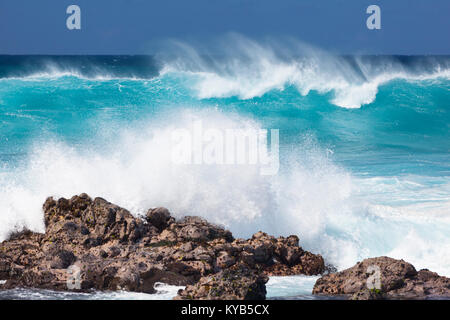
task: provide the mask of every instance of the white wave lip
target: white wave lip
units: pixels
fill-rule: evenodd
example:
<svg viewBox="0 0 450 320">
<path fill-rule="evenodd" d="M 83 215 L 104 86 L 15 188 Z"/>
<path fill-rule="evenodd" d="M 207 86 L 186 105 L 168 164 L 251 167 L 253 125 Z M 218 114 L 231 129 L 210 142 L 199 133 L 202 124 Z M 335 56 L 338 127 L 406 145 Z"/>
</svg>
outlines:
<svg viewBox="0 0 450 320">
<path fill-rule="evenodd" d="M 226 114 L 216 110 L 194 111 L 178 111 L 174 114 L 158 118 L 142 127 L 115 132 L 110 144 L 102 148 L 84 146 L 76 148 L 54 140 L 39 144 L 26 162 L 14 170 L 0 173 L 0 238 L 5 239 L 10 231 L 25 226 L 36 231 L 44 231 L 42 204 L 47 196 L 68 197 L 85 192 L 93 196 L 99 196 L 139 214 L 152 207 L 165 206 L 177 217 L 184 215 L 198 215 L 227 227 L 238 237 L 247 237 L 259 230 L 278 235 L 298 234 L 303 248 L 322 254 L 326 260 L 341 269 L 351 266 L 363 258 L 389 254 L 445 275 L 450 275 L 449 263 L 444 253 L 450 245 L 448 214 L 427 216 L 426 211 L 421 219 L 388 203 L 380 208 L 376 187 L 381 182 L 361 180 L 333 163 L 328 154 L 309 136 L 299 136 L 297 146 L 284 155 L 283 166 L 277 176 L 262 176 L 257 168 L 245 166 L 173 165 L 171 161 L 170 139 L 173 128 L 186 128 L 199 119 L 213 128 L 262 128 L 258 122 L 233 114 Z M 389 193 L 405 196 L 404 184 L 392 188 Z"/>
<path fill-rule="evenodd" d="M 197 98 L 225 98 L 235 96 L 241 99 L 250 99 L 261 96 L 273 90 L 283 90 L 288 86 L 295 86 L 302 95 L 307 96 L 312 90 L 321 94 L 331 93 L 330 103 L 343 108 L 359 108 L 375 101 L 380 86 L 393 80 L 420 81 L 439 79 L 450 79 L 450 69 L 437 63 L 430 70 L 412 71 L 397 61 L 388 59 L 380 63 L 370 63 L 361 56 L 350 60 L 337 55 L 330 54 L 320 49 L 292 39 L 282 40 L 256 41 L 238 34 L 219 37 L 217 43 L 209 47 L 196 46 L 174 40 L 169 47 L 163 50 L 173 53 L 169 58 L 159 53 L 155 55 L 164 64 L 159 76 L 174 73 L 183 73 L 190 77 L 188 84 L 193 90 Z M 97 81 L 126 80 L 133 81 L 150 81 L 147 79 L 135 76 L 119 77 L 100 67 L 93 67 L 92 76 L 86 76 L 75 68 L 62 68 L 48 61 L 45 70 L 23 77 L 2 78 L 0 81 L 10 80 L 43 81 L 65 77 L 76 77 L 82 79 Z"/>
<path fill-rule="evenodd" d="M 175 297 L 179 289 L 184 289 L 184 287 L 167 285 L 162 283 L 157 282 L 155 285 L 156 293 L 150 294 L 135 292 L 120 291 L 108 292 L 100 292 L 82 293 L 72 292 L 56 291 L 40 289 L 21 288 L 4 290 L 0 291 L 0 299 L 11 300 L 170 300 Z"/>
<path fill-rule="evenodd" d="M 372 103 L 376 97 L 379 86 L 395 79 L 401 79 L 411 81 L 421 81 L 439 78 L 450 79 L 450 73 L 448 69 L 443 69 L 438 66 L 434 70 L 421 74 L 411 73 L 398 63 L 389 60 L 378 67 L 365 62 L 360 58 L 354 58 L 357 68 L 344 58 L 326 53 L 319 49 L 291 40 L 287 43 L 261 43 L 235 34 L 225 38 L 218 46 L 220 51 L 224 55 L 223 59 L 216 58 L 204 48 L 197 48 L 181 42 L 175 42 L 177 58 L 166 62 L 161 74 L 180 72 L 193 76 L 195 81 L 192 87 L 199 98 L 222 98 L 236 96 L 242 99 L 248 99 L 259 97 L 272 90 L 282 90 L 288 85 L 295 86 L 303 96 L 314 90 L 322 94 L 330 92 L 334 95 L 330 102 L 340 107 L 347 108 L 359 108 L 363 105 Z"/>
</svg>

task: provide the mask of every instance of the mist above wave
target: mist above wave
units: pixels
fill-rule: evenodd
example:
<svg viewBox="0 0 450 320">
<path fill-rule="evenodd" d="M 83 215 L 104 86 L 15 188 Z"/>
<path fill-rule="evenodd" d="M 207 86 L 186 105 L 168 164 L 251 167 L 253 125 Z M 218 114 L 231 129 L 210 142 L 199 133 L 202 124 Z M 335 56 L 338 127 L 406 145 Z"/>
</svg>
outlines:
<svg viewBox="0 0 450 320">
<path fill-rule="evenodd" d="M 448 178 L 430 182 L 430 177 L 404 177 L 405 170 L 421 173 L 433 160 L 428 153 L 434 150 L 444 153 L 440 174 L 447 172 L 446 143 L 446 86 L 428 86 L 421 92 L 421 83 L 412 87 L 401 84 L 380 90 L 380 103 L 372 108 L 351 111 L 333 107 L 325 114 L 312 94 L 309 102 L 313 107 L 300 110 L 300 98 L 290 105 L 292 93 L 306 95 L 313 90 L 326 95 L 318 101 L 328 100 L 342 107 L 357 107 L 376 98 L 380 85 L 395 78 L 416 81 L 448 76 L 448 57 L 345 57 L 333 55 L 294 41 L 256 41 L 234 35 L 227 41 L 220 38 L 214 48 L 178 43 L 154 57 L 164 66 L 159 76 L 143 82 L 132 67 L 122 66 L 128 73 L 120 72 L 121 67 L 113 68 L 115 57 L 77 65 L 77 57 L 54 64 L 53 57 L 46 58 L 43 69 L 35 68 L 24 79 L 42 77 L 35 82 L 1 81 L 1 101 L 6 107 L 4 133 L 9 140 L 1 140 L 6 160 L 15 146 L 27 141 L 23 148 L 25 161 L 11 164 L 0 172 L 0 241 L 14 228 L 26 227 L 43 232 L 42 204 L 47 196 L 67 197 L 84 192 L 105 198 L 138 214 L 151 207 L 166 206 L 176 215 L 200 215 L 211 221 L 225 225 L 237 236 L 247 237 L 260 229 L 276 235 L 298 234 L 304 248 L 321 254 L 339 268 L 349 267 L 362 258 L 387 254 L 411 262 L 418 267 L 426 267 L 445 275 L 450 275 L 448 203 Z M 262 129 L 264 121 L 279 127 L 281 140 L 289 136 L 283 147 L 280 172 L 277 176 L 261 176 L 259 169 L 246 166 L 172 166 L 170 159 L 170 134 L 173 129 L 189 127 L 192 122 L 200 119 L 213 129 L 245 128 Z M 335 134 L 350 146 L 340 149 L 353 154 L 366 153 L 367 157 L 360 162 L 378 174 L 380 163 L 388 165 L 396 153 L 367 153 L 369 147 L 415 146 L 401 151 L 409 156 L 400 169 L 389 171 L 394 177 L 359 178 L 335 163 L 332 155 L 307 132 L 312 131 L 328 148 L 339 147 L 339 139 L 329 139 Z M 286 95 L 271 95 L 266 104 L 250 115 L 244 111 L 253 107 L 253 101 L 244 101 L 274 90 L 284 90 L 287 86 Z M 428 152 L 419 166 L 409 169 L 404 165 L 419 157 L 415 150 Z M 239 97 L 236 113 L 231 115 L 232 103 L 207 98 Z M 108 81 L 120 75 L 137 81 Z M 270 120 L 259 115 L 262 108 L 270 111 Z M 45 129 L 55 136 L 38 137 Z M 134 118 L 142 119 L 143 125 L 135 125 Z M 58 81 L 44 81 L 50 77 L 63 78 Z M 392 102 L 385 97 L 399 97 Z M 28 140 L 35 145 L 28 150 Z M 93 145 L 87 143 L 92 134 Z M 144 79 L 154 75 L 140 75 Z M 282 113 L 286 110 L 300 113 Z"/>
<path fill-rule="evenodd" d="M 237 34 L 228 34 L 218 37 L 213 41 L 198 43 L 173 40 L 155 44 L 151 55 L 143 56 L 0 56 L 0 79 L 11 78 L 54 78 L 70 76 L 95 80 L 127 79 L 146 80 L 170 73 L 182 73 L 191 77 L 190 86 L 195 96 L 200 99 L 229 97 L 234 96 L 244 99 L 259 97 L 272 90 L 282 90 L 289 86 L 295 86 L 301 95 L 308 95 L 312 90 L 322 94 L 330 94 L 330 102 L 337 106 L 347 108 L 358 108 L 375 100 L 379 86 L 395 79 L 418 81 L 440 78 L 450 79 L 450 56 L 369 56 L 359 55 L 345 56 L 333 54 L 291 38 L 256 40 Z"/>
<path fill-rule="evenodd" d="M 418 80 L 434 79 L 440 77 L 449 78 L 450 59 L 446 57 L 406 57 L 384 56 L 341 56 L 332 54 L 293 39 L 256 41 L 234 33 L 225 37 L 219 38 L 213 45 L 192 45 L 178 41 L 172 41 L 158 58 L 163 61 L 162 73 L 183 72 L 195 77 L 192 87 L 199 98 L 227 97 L 234 96 L 245 99 L 261 96 L 272 90 L 282 90 L 288 85 L 296 86 L 301 95 L 307 95 L 313 90 L 321 94 L 332 93 L 331 103 L 344 108 L 357 108 L 374 101 L 380 85 L 395 79 Z"/>
<path fill-rule="evenodd" d="M 68 197 L 85 192 L 94 197 L 98 195 L 139 215 L 151 207 L 166 206 L 175 216 L 198 215 L 227 227 L 237 236 L 247 237 L 259 230 L 278 235 L 298 234 L 305 249 L 323 254 L 326 259 L 340 268 L 349 267 L 362 258 L 390 253 L 422 266 L 427 266 L 443 274 L 448 274 L 448 270 L 442 262 L 441 252 L 449 246 L 448 223 L 442 224 L 437 215 L 424 220 L 398 212 L 390 206 L 376 207 L 357 191 L 364 185 L 346 170 L 335 164 L 327 151 L 319 146 L 312 135 L 299 134 L 296 144 L 280 151 L 282 155 L 280 173 L 274 176 L 263 176 L 257 167 L 246 165 L 175 165 L 171 160 L 171 133 L 178 128 L 190 128 L 193 121 L 202 120 L 205 126 L 216 129 L 247 128 L 262 129 L 257 121 L 235 114 L 226 114 L 218 110 L 177 110 L 172 114 L 155 117 L 141 125 L 114 132 L 103 147 L 96 145 L 71 146 L 57 139 L 38 142 L 29 154 L 28 159 L 16 167 L 0 174 L 0 239 L 4 239 L 10 231 L 25 226 L 36 231 L 44 231 L 42 204 L 47 196 Z M 369 192 L 378 184 L 369 185 L 362 194 Z M 412 250 L 411 242 L 420 250 Z M 436 241 L 442 244 L 435 247 Z"/>
</svg>

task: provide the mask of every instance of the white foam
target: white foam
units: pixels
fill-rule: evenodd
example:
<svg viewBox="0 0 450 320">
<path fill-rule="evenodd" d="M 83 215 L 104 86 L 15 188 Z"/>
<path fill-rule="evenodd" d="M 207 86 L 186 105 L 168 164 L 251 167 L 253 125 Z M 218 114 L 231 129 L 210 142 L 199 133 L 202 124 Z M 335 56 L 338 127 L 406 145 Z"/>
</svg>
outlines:
<svg viewBox="0 0 450 320">
<path fill-rule="evenodd" d="M 299 137 L 297 147 L 285 152 L 279 174 L 275 176 L 261 176 L 259 168 L 250 166 L 174 165 L 171 161 L 170 138 L 173 129 L 186 128 L 199 119 L 206 125 L 216 129 L 245 128 L 261 129 L 258 122 L 236 115 L 223 113 L 217 110 L 183 111 L 177 109 L 176 114 L 162 115 L 134 128 L 111 133 L 108 146 L 84 145 L 76 148 L 55 140 L 37 144 L 27 161 L 16 168 L 7 170 L 0 174 L 0 238 L 5 239 L 9 231 L 24 225 L 35 231 L 44 231 L 42 205 L 47 196 L 68 197 L 85 192 L 94 197 L 99 196 L 130 210 L 135 214 L 144 213 L 148 208 L 162 206 L 168 207 L 175 216 L 200 215 L 213 222 L 225 225 L 237 236 L 247 237 L 260 230 L 276 235 L 297 234 L 304 248 L 324 255 L 327 261 L 342 269 L 366 257 L 390 254 L 432 269 L 446 275 L 450 274 L 450 264 L 444 253 L 450 247 L 448 212 L 418 219 L 407 207 L 398 208 L 392 203 L 379 204 L 376 187 L 380 182 L 375 180 L 365 185 L 367 181 L 353 176 L 345 170 L 334 164 L 327 151 L 320 148 L 311 136 Z M 402 183 L 388 191 L 394 194 L 405 195 Z"/>
<path fill-rule="evenodd" d="M 272 276 L 266 285 L 267 293 L 267 298 L 287 297 L 302 296 L 308 296 L 312 294 L 313 287 L 319 276 L 303 276 Z"/>
<path fill-rule="evenodd" d="M 391 61 L 383 63 L 379 66 L 365 63 L 360 59 L 356 59 L 358 70 L 346 59 L 338 56 L 329 54 L 319 49 L 291 39 L 287 42 L 277 41 L 258 42 L 236 34 L 227 37 L 221 38 L 213 48 L 198 47 L 180 42 L 174 42 L 176 59 L 172 59 L 166 62 L 162 74 L 181 72 L 193 77 L 192 88 L 199 98 L 227 97 L 236 96 L 242 99 L 248 99 L 261 96 L 272 90 L 282 90 L 288 85 L 296 86 L 302 95 L 307 95 L 310 91 L 314 90 L 320 93 L 333 93 L 331 103 L 344 108 L 358 108 L 375 100 L 379 86 L 394 79 L 417 80 L 424 80 L 442 78 L 449 79 L 450 73 L 448 69 L 437 68 L 423 74 L 415 74 L 407 71 L 399 64 Z M 220 53 L 224 58 L 215 58 L 211 51 Z"/>
<path fill-rule="evenodd" d="M 63 291 L 57 291 L 38 289 L 21 288 L 4 290 L 0 291 L 0 299 L 11 300 L 170 300 L 177 295 L 178 289 L 184 289 L 184 287 L 167 285 L 162 283 L 155 283 L 156 293 L 152 294 L 122 291 L 108 292 L 109 291 L 101 292 L 82 293 Z"/>
</svg>

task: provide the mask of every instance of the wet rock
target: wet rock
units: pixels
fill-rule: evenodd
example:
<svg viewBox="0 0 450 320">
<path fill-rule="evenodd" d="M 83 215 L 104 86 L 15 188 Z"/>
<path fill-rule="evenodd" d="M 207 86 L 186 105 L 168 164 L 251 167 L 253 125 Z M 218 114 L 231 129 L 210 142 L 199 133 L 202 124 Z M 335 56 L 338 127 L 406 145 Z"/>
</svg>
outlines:
<svg viewBox="0 0 450 320">
<path fill-rule="evenodd" d="M 189 216 L 185 216 L 182 220 L 178 221 L 170 226 L 171 231 L 175 233 L 178 239 L 182 241 L 190 241 L 203 242 L 221 238 L 229 242 L 233 240 L 231 232 L 223 228 L 209 223 L 205 220 L 199 217 Z"/>
<path fill-rule="evenodd" d="M 73 252 L 66 250 L 58 250 L 53 256 L 53 258 L 51 264 L 51 268 L 54 269 L 66 269 L 76 261 L 76 257 L 73 253 Z"/>
<path fill-rule="evenodd" d="M 167 230 L 162 231 L 157 238 L 157 242 L 156 240 L 155 243 L 160 242 L 176 242 L 177 240 L 177 236 L 175 232 L 165 229 Z"/>
<path fill-rule="evenodd" d="M 161 231 L 168 227 L 168 226 L 174 219 L 172 218 L 168 209 L 161 207 L 157 208 L 148 210 L 147 214 L 146 215 L 146 219 L 150 224 L 154 226 L 160 231 Z"/>
<path fill-rule="evenodd" d="M 325 269 L 325 265 L 323 257 L 321 255 L 317 255 L 310 252 L 304 251 L 300 257 L 300 261 L 297 265 L 303 266 L 302 267 L 303 274 L 310 275 L 316 275 L 324 273 Z"/>
<path fill-rule="evenodd" d="M 379 290 L 375 290 L 374 289 L 370 290 L 363 290 L 359 291 L 352 295 L 350 299 L 353 300 L 386 300 L 386 298 L 387 298 L 385 293 Z"/>
<path fill-rule="evenodd" d="M 225 269 L 235 264 L 236 260 L 231 254 L 226 251 L 220 251 L 216 259 L 216 266 L 217 266 L 221 269 Z"/>
<path fill-rule="evenodd" d="M 413 265 L 407 262 L 387 257 L 379 257 L 362 260 L 353 267 L 339 272 L 325 275 L 316 281 L 313 291 L 314 294 L 336 295 L 352 295 L 354 299 L 371 299 L 375 298 L 392 299 L 424 299 L 436 297 L 450 297 L 450 278 L 442 277 L 434 273 L 427 270 L 422 270 L 417 272 Z"/>
<path fill-rule="evenodd" d="M 175 300 L 260 300 L 264 300 L 266 296 L 266 289 L 265 285 L 268 281 L 268 277 L 258 273 L 245 266 L 241 265 L 219 272 L 215 274 L 203 277 L 194 285 L 188 285 L 185 290 L 180 290 Z"/>
<path fill-rule="evenodd" d="M 165 208 L 150 209 L 144 218 L 135 217 L 128 211 L 101 198 L 92 199 L 86 193 L 69 199 L 61 198 L 57 200 L 48 197 L 43 206 L 46 231 L 42 234 L 26 230 L 12 233 L 8 239 L 0 244 L 0 280 L 5 281 L 1 288 L 32 287 L 56 290 L 88 291 L 93 290 L 126 290 L 152 293 L 155 281 L 176 285 L 193 285 L 201 279 L 217 281 L 219 295 L 213 297 L 245 299 L 262 298 L 265 294 L 266 275 L 276 271 L 278 275 L 297 274 L 315 274 L 324 271 L 323 259 L 302 249 L 296 236 L 275 238 L 263 232 L 257 232 L 249 239 L 234 239 L 230 231 L 208 222 L 200 217 L 189 216 L 176 221 Z M 198 297 L 212 298 L 213 291 Z M 214 280 L 216 274 L 222 275 L 222 280 Z"/>
<path fill-rule="evenodd" d="M 242 250 L 242 252 L 239 257 L 240 261 L 250 266 L 261 268 L 268 275 L 276 275 L 280 276 L 301 274 L 310 275 L 322 274 L 325 270 L 325 264 L 323 258 L 319 255 L 313 254 L 302 249 L 299 245 L 299 241 L 298 237 L 293 235 L 286 238 L 282 237 L 276 238 L 267 234 L 262 232 L 258 232 L 252 236 L 252 238 L 248 240 L 239 239 L 233 242 L 233 246 Z"/>
<path fill-rule="evenodd" d="M 284 247 L 284 246 L 278 250 L 279 254 L 279 256 L 282 262 L 289 266 L 293 266 L 299 263 L 303 252 L 302 248 L 298 247 Z"/>
<path fill-rule="evenodd" d="M 106 242 L 118 240 L 124 242 L 135 242 L 142 238 L 147 232 L 148 228 L 142 220 L 134 218 L 128 211 L 101 198 L 97 198 L 93 200 L 86 194 L 82 194 L 79 196 L 74 196 L 69 200 L 62 198 L 56 201 L 52 198 L 48 198 L 43 206 L 46 229 L 46 236 L 50 241 L 54 238 L 62 239 L 67 242 L 85 242 L 85 245 L 89 247 L 99 245 Z"/>
</svg>

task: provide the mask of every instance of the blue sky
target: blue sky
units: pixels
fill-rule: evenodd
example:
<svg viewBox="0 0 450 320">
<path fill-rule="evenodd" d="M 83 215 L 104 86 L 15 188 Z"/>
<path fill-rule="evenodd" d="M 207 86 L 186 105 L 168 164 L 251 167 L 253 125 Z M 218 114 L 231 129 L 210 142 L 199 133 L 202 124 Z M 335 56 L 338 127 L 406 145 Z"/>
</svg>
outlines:
<svg viewBox="0 0 450 320">
<path fill-rule="evenodd" d="M 185 40 L 208 41 L 228 32 L 236 32 L 257 40 L 266 37 L 289 36 L 332 52 L 348 54 L 450 54 L 450 0 L 444 0 L 293 0 L 69 0 L 0 0 L 0 54 L 151 54 L 153 45 L 159 41 L 170 38 Z M 69 31 L 66 27 L 66 8 L 71 4 L 79 5 L 81 9 L 82 29 Z M 367 30 L 365 9 L 373 3 L 381 7 L 381 30 Z"/>
</svg>

